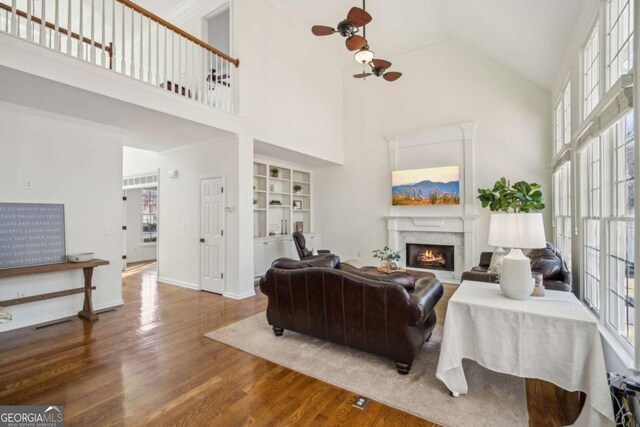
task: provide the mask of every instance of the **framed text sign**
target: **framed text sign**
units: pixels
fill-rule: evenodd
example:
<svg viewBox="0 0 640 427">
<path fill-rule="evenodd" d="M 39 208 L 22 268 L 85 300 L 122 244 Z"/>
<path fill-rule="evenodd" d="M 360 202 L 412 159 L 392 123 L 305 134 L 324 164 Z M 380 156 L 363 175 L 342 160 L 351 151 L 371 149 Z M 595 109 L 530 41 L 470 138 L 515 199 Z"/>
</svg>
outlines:
<svg viewBox="0 0 640 427">
<path fill-rule="evenodd" d="M 46 264 L 66 262 L 64 204 L 9 203 L 0 203 L 0 269 Z"/>
</svg>

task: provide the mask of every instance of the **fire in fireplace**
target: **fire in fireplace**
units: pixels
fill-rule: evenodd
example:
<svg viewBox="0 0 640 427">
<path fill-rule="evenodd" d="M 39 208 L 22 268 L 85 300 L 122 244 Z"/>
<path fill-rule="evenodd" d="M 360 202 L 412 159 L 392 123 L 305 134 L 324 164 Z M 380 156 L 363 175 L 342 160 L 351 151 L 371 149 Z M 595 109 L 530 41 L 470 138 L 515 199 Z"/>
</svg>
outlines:
<svg viewBox="0 0 640 427">
<path fill-rule="evenodd" d="M 406 258 L 408 267 L 428 269 L 432 269 L 450 271 L 454 271 L 454 246 L 444 245 L 435 245 L 406 243 Z"/>
</svg>

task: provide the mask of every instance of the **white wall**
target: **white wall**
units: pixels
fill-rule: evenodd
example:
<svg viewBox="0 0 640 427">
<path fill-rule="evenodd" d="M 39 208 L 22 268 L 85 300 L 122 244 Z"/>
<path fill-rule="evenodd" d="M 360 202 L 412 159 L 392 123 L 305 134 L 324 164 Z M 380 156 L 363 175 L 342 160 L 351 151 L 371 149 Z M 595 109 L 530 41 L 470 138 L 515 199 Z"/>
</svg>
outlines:
<svg viewBox="0 0 640 427">
<path fill-rule="evenodd" d="M 66 237 L 67 253 L 91 251 L 99 258 L 109 260 L 111 265 L 95 268 L 93 281 L 97 288 L 93 295 L 94 308 L 104 308 L 122 304 L 122 291 L 120 274 L 122 241 L 121 227 L 122 209 L 121 199 L 122 161 L 122 134 L 103 126 L 0 103 L 0 201 L 11 202 L 63 203 L 65 207 Z M 81 294 L 44 301 L 15 306 L 6 308 L 13 316 L 13 321 L 0 326 L 0 332 L 73 315 L 82 308 L 83 298 Z M 79 287 L 83 285 L 82 271 L 62 272 L 0 280 L 0 300 L 13 299 L 19 294 L 32 295 Z M 33 189 L 25 190 L 25 180 L 33 181 Z"/>
<path fill-rule="evenodd" d="M 142 239 L 142 189 L 131 189 L 124 192 L 127 198 L 126 233 L 127 262 L 132 263 L 144 261 L 155 260 L 157 256 L 157 247 L 156 243 L 144 243 Z"/>
<path fill-rule="evenodd" d="M 123 177 L 127 177 L 145 174 L 152 172 L 157 172 L 159 165 L 159 153 L 147 150 L 124 146 L 123 149 Z"/>
<path fill-rule="evenodd" d="M 342 63 L 326 51 L 323 43 L 312 35 L 310 31 L 291 18 L 272 0 L 253 1 L 231 0 L 232 56 L 241 59 L 238 70 L 240 95 L 237 103 L 238 113 L 243 119 L 243 131 L 252 138 L 335 163 L 341 163 L 343 155 L 343 92 Z M 199 37 L 203 37 L 205 32 L 205 21 L 203 17 L 219 9 L 225 1 L 198 1 L 188 8 L 180 8 L 179 13 L 167 16 L 170 22 Z"/>
<path fill-rule="evenodd" d="M 254 294 L 252 276 L 253 262 L 251 256 L 252 251 L 251 224 L 252 207 L 250 188 L 240 196 L 239 187 L 241 144 L 236 138 L 207 143 L 160 153 L 160 170 L 159 253 L 159 280 L 165 282 L 199 290 L 200 212 L 200 182 L 201 178 L 225 176 L 225 186 L 226 204 L 233 207 L 233 212 L 225 213 L 226 258 L 225 269 L 226 295 L 232 297 L 250 296 Z M 167 171 L 173 169 L 178 171 L 177 178 L 168 178 Z M 246 250 L 250 249 L 247 255 L 241 256 L 242 247 Z M 247 219 L 240 219 L 248 212 Z M 250 167 L 251 163 L 243 160 Z"/>
<path fill-rule="evenodd" d="M 391 83 L 373 77 L 363 81 L 352 78 L 353 71 L 345 73 L 345 134 L 344 165 L 316 170 L 316 203 L 318 228 L 322 230 L 324 245 L 344 258 L 360 257 L 372 263 L 371 251 L 387 244 L 386 222 L 384 216 L 389 214 L 391 184 L 389 170 L 388 146 L 384 136 L 416 132 L 434 127 L 469 122 L 477 123 L 475 138 L 475 184 L 476 188 L 489 187 L 502 176 L 515 180 L 528 180 L 542 184 L 547 203 L 551 201 L 549 160 L 551 131 L 549 115 L 549 93 L 538 86 L 465 45 L 452 40 L 437 45 L 408 53 L 391 59 L 394 68 L 405 73 L 398 81 Z M 477 215 L 476 252 L 487 249 L 489 212 L 476 203 Z M 550 219 L 547 208 L 544 215 L 548 234 Z"/>
</svg>

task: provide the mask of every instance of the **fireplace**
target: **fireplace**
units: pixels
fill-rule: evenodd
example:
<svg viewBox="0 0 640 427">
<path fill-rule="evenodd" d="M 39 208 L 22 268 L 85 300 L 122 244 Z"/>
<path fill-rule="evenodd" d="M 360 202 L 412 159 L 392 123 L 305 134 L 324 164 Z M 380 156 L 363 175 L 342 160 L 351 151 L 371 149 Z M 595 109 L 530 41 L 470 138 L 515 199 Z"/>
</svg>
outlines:
<svg viewBox="0 0 640 427">
<path fill-rule="evenodd" d="M 450 245 L 438 245 L 424 244 L 406 243 L 406 253 L 407 267 L 449 271 L 454 271 L 454 246 Z"/>
</svg>

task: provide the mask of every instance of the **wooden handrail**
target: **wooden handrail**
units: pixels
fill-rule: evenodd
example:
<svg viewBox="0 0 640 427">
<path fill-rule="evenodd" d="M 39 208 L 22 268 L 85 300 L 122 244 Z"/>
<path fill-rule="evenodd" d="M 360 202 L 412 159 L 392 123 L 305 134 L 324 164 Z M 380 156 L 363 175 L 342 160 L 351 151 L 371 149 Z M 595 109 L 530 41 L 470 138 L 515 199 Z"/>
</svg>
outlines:
<svg viewBox="0 0 640 427">
<path fill-rule="evenodd" d="M 112 47 L 111 43 L 107 46 L 95 41 L 92 42 L 90 38 L 84 37 L 82 39 L 83 42 L 94 46 L 99 49 L 103 49 L 111 55 Z M 58 26 L 58 31 L 63 34 L 68 35 L 75 39 L 80 40 L 80 35 Z M 12 7 L 4 3 L 0 3 L 0 8 L 9 12 L 12 13 Z M 28 14 L 21 10 L 16 10 L 17 15 L 26 19 L 28 18 Z M 42 20 L 37 17 L 32 15 L 31 20 L 37 24 L 42 25 Z M 44 25 L 49 29 L 56 30 L 56 26 L 49 22 L 45 21 Z"/>
<path fill-rule="evenodd" d="M 186 32 L 147 10 L 128 0 L 116 0 L 124 6 L 128 7 L 133 10 L 152 20 L 174 32 L 196 44 L 222 58 L 238 67 L 239 65 L 239 59 L 233 58 L 210 45 Z"/>
</svg>

